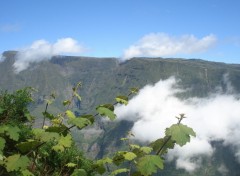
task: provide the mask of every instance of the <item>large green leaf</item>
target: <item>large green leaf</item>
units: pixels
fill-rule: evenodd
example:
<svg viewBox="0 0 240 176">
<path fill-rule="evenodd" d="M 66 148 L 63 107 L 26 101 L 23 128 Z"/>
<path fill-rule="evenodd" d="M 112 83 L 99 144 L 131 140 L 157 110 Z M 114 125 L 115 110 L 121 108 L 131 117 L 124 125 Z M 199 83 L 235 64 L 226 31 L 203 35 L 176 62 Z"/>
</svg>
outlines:
<svg viewBox="0 0 240 176">
<path fill-rule="evenodd" d="M 43 142 L 47 142 L 55 140 L 57 140 L 61 137 L 60 136 L 58 133 L 54 132 L 47 132 L 42 129 L 34 129 L 32 130 L 34 135 L 35 135 L 35 139 L 38 140 L 42 141 Z"/>
<path fill-rule="evenodd" d="M 114 111 L 114 109 L 112 105 L 111 106 L 107 104 L 105 105 L 101 105 L 96 108 L 96 109 L 101 116 L 105 116 L 109 118 L 110 120 L 114 120 L 116 117 L 116 116 L 113 111 Z"/>
<path fill-rule="evenodd" d="M 138 160 L 137 164 L 137 168 L 140 173 L 145 176 L 147 176 L 152 175 L 152 174 L 157 172 L 157 169 L 163 169 L 163 161 L 159 156 L 155 155 L 146 155 L 142 157 Z"/>
<path fill-rule="evenodd" d="M 7 125 L 1 125 L 0 128 L 0 134 L 1 134 L 5 133 L 8 137 L 9 135 L 9 138 L 15 141 L 18 141 L 19 137 L 19 134 L 20 130 L 17 126 Z"/>
<path fill-rule="evenodd" d="M 8 172 L 22 170 L 26 170 L 27 166 L 28 167 L 30 160 L 29 161 L 28 157 L 24 156 L 20 156 L 20 154 L 16 154 L 11 156 L 10 156 L 7 158 L 6 158 L 5 162 L 6 168 Z"/>
<path fill-rule="evenodd" d="M 181 146 L 185 145 L 186 143 L 190 141 L 190 136 L 194 136 L 195 137 L 196 135 L 192 128 L 189 127 L 185 125 L 181 124 L 176 124 L 172 125 L 169 129 L 168 127 L 165 132 L 166 136 L 171 136 L 171 139 L 175 141 L 175 142 Z"/>
<path fill-rule="evenodd" d="M 67 121 L 69 125 L 70 124 L 77 126 L 80 130 L 81 129 L 87 126 L 92 124 L 91 121 L 85 118 L 84 118 L 78 117 L 80 118 L 71 118 Z"/>
<path fill-rule="evenodd" d="M 30 151 L 34 149 L 39 145 L 42 143 L 40 141 L 32 140 L 28 140 L 30 141 L 18 143 L 16 146 L 22 153 L 25 153 Z"/>
</svg>

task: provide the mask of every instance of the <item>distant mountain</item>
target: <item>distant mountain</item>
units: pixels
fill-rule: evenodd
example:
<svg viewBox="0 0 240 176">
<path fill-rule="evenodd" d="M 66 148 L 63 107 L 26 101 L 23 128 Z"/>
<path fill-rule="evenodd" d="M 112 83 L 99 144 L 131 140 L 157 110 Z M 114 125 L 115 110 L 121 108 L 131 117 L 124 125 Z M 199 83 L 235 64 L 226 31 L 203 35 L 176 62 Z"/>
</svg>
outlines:
<svg viewBox="0 0 240 176">
<path fill-rule="evenodd" d="M 12 66 L 15 60 L 16 51 L 8 51 L 3 53 L 5 60 L 0 63 L 0 89 L 12 91 L 18 89 L 28 86 L 35 87 L 38 91 L 36 94 L 36 104 L 31 107 L 34 114 L 38 114 L 44 110 L 44 100 L 53 90 L 57 95 L 57 99 L 50 110 L 57 112 L 62 110 L 61 101 L 70 97 L 72 86 L 81 80 L 83 85 L 80 91 L 83 100 L 75 103 L 78 105 L 77 112 L 82 114 L 94 111 L 96 106 L 103 103 L 113 102 L 115 96 L 121 94 L 127 94 L 130 87 L 137 87 L 141 88 L 148 84 L 153 84 L 157 82 L 161 79 L 166 79 L 173 75 L 181 80 L 180 85 L 184 88 L 190 88 L 186 93 L 182 94 L 182 98 L 195 96 L 200 97 L 205 97 L 210 93 L 215 91 L 217 87 L 221 87 L 222 91 L 227 91 L 227 86 L 223 78 L 227 74 L 234 90 L 240 94 L 240 64 L 228 64 L 215 62 L 211 62 L 198 59 L 164 58 L 135 58 L 122 62 L 115 58 L 99 58 L 87 57 L 65 56 L 53 56 L 50 60 L 32 64 L 29 68 L 17 74 L 14 73 Z M 92 140 L 85 139 L 81 141 L 87 141 L 84 145 L 76 138 L 79 145 L 90 151 L 92 156 L 102 157 L 107 152 L 117 147 L 120 143 L 114 139 L 123 137 L 130 128 L 132 124 L 130 122 L 123 121 L 106 126 L 105 135 L 104 134 Z M 215 157 L 221 160 L 227 159 L 233 164 L 227 165 L 229 170 L 232 170 L 232 175 L 239 175 L 240 171 L 239 166 L 233 158 L 233 153 L 228 149 L 224 154 L 218 153 Z M 171 163 L 165 171 L 165 175 L 189 175 L 181 171 L 172 171 L 173 167 Z M 212 162 L 213 166 L 209 167 L 217 174 L 214 164 L 217 162 Z M 214 144 L 219 146 L 219 151 L 227 149 L 218 144 Z M 77 132 L 73 131 L 74 135 Z M 203 172 L 198 174 L 203 175 Z"/>
</svg>

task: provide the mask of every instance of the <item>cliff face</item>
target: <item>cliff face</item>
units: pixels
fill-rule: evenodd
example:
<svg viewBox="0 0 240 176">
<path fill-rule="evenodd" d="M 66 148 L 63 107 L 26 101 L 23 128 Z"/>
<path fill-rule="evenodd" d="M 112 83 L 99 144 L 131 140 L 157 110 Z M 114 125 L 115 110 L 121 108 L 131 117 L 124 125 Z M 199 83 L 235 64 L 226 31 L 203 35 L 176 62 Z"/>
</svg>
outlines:
<svg viewBox="0 0 240 176">
<path fill-rule="evenodd" d="M 236 64 L 229 64 L 212 62 L 196 59 L 177 59 L 170 58 L 166 59 L 160 58 L 133 58 L 130 60 L 122 62 L 115 58 L 71 57 L 73 56 L 53 56 L 50 60 L 37 63 L 32 63 L 29 68 L 17 74 L 14 73 L 12 65 L 15 61 L 16 50 L 2 53 L 5 57 L 4 61 L 0 62 L 0 89 L 12 91 L 18 89 L 28 86 L 34 87 L 39 91 L 35 93 L 36 104 L 30 108 L 35 115 L 40 115 L 44 108 L 44 100 L 53 90 L 58 97 L 50 110 L 56 112 L 63 110 L 62 101 L 68 98 L 71 94 L 71 90 L 73 85 L 80 81 L 83 85 L 79 92 L 82 97 L 82 102 L 76 102 L 77 107 L 76 111 L 81 114 L 93 112 L 96 106 L 103 103 L 112 103 L 115 97 L 120 94 L 127 94 L 131 87 L 136 87 L 141 88 L 148 84 L 153 84 L 157 82 L 161 79 L 166 79 L 173 75 L 180 80 L 180 85 L 184 88 L 190 88 L 186 93 L 182 94 L 182 98 L 194 96 L 203 97 L 216 90 L 216 87 L 220 87 L 223 91 L 227 91 L 229 81 L 234 91 L 240 93 L 240 65 Z M 110 150 L 114 150 L 120 145 L 118 139 L 125 136 L 126 132 L 131 128 L 132 124 L 125 121 L 107 125 L 106 126 L 105 132 L 98 131 L 91 140 L 88 135 L 83 135 L 73 132 L 76 137 L 76 143 L 90 152 L 93 157 L 101 157 Z M 169 165 L 169 170 L 165 170 L 166 175 L 173 175 L 177 173 L 170 171 L 173 166 Z M 238 172 L 237 168 L 238 164 L 234 161 L 234 173 Z M 233 154 L 228 152 L 229 161 L 233 158 Z M 224 147 L 219 147 L 220 151 Z M 219 160 L 225 157 L 223 155 Z"/>
</svg>

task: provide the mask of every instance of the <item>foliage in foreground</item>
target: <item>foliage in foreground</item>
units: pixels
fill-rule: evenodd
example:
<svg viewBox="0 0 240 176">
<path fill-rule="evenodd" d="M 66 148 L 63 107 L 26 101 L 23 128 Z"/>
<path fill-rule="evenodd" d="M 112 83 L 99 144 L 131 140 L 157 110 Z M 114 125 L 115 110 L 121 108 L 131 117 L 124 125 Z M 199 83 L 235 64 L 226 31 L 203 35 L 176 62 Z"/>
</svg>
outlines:
<svg viewBox="0 0 240 176">
<path fill-rule="evenodd" d="M 81 151 L 76 147 L 72 137 L 70 129 L 75 127 L 81 130 L 94 124 L 97 117 L 106 117 L 113 121 L 116 117 L 113 106 L 119 103 L 127 105 L 129 96 L 138 93 L 138 89 L 132 88 L 128 96 L 117 96 L 114 104 L 102 104 L 97 107 L 95 116 L 91 114 L 76 116 L 72 110 L 72 104 L 75 98 L 81 101 L 81 98 L 77 91 L 81 85 L 79 82 L 72 90 L 72 96 L 62 104 L 66 107 L 66 111 L 60 114 L 55 115 L 48 112 L 48 107 L 56 95 L 51 95 L 49 100 L 47 100 L 46 107 L 43 113 L 43 122 L 40 128 L 33 128 L 32 124 L 34 120 L 27 107 L 33 101 L 31 97 L 32 88 L 21 89 L 11 94 L 7 92 L 0 92 L 0 175 L 22 175 L 26 176 L 37 175 L 79 175 L 83 176 L 100 175 L 109 175 L 114 176 L 123 173 L 130 176 L 148 176 L 164 168 L 164 156 L 168 151 L 168 149 L 173 149 L 176 144 L 182 146 L 190 141 L 190 136 L 195 136 L 195 131 L 180 122 L 186 117 L 182 114 L 177 118 L 178 122 L 165 130 L 165 136 L 152 142 L 147 146 L 142 146 L 131 143 L 131 133 L 125 138 L 120 139 L 128 144 L 128 150 L 124 151 L 118 151 L 110 157 L 106 157 L 98 160 L 93 160 L 87 159 Z M 51 122 L 47 127 L 46 122 Z"/>
</svg>

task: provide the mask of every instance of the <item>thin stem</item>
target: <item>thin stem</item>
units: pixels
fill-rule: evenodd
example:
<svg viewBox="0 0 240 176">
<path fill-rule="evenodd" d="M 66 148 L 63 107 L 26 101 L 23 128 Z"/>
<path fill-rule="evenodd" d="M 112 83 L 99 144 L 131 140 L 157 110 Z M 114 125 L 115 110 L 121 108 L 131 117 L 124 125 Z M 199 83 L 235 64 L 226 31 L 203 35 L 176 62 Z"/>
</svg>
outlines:
<svg viewBox="0 0 240 176">
<path fill-rule="evenodd" d="M 171 136 L 168 136 L 167 138 L 161 147 L 157 152 L 156 155 L 159 155 L 162 150 L 171 138 Z"/>
</svg>

